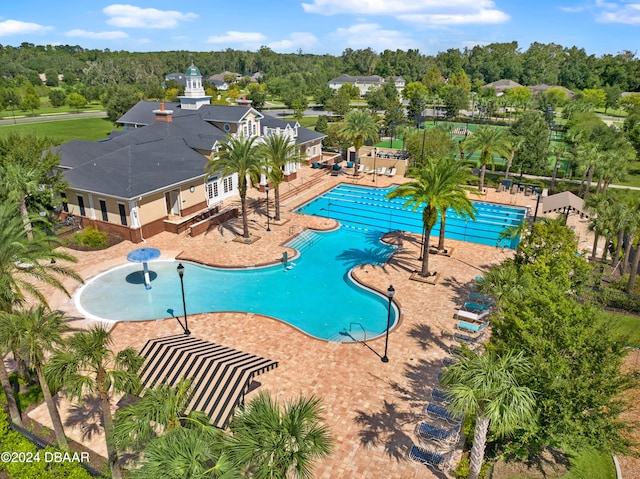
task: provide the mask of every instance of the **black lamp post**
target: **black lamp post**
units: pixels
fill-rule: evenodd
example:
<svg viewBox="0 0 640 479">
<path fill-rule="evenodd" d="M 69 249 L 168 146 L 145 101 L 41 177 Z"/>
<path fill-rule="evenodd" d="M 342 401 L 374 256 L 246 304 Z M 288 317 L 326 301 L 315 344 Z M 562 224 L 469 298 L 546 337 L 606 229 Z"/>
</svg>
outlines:
<svg viewBox="0 0 640 479">
<path fill-rule="evenodd" d="M 388 342 L 389 330 L 390 326 L 391 310 L 392 300 L 395 293 L 395 290 L 391 284 L 387 290 L 386 294 L 388 298 L 388 312 L 386 332 L 385 343 L 385 348 L 383 357 L 381 359 L 382 362 L 388 362 L 389 360 L 387 356 Z"/>
<path fill-rule="evenodd" d="M 184 317 L 184 325 L 183 327 L 185 335 L 190 335 L 190 332 L 188 328 L 186 308 L 186 303 L 185 298 L 183 278 L 184 274 L 184 267 L 180 262 L 177 267 L 177 271 L 180 279 L 182 296 L 183 307 Z"/>
<path fill-rule="evenodd" d="M 266 197 L 266 207 L 267 223 L 267 227 L 266 231 L 270 231 L 270 224 L 269 205 L 269 185 L 267 184 L 265 185 Z"/>
<path fill-rule="evenodd" d="M 376 166 L 377 152 L 377 148 L 374 147 L 373 151 L 374 155 L 373 169 L 372 182 L 375 182 L 376 180 Z"/>
</svg>

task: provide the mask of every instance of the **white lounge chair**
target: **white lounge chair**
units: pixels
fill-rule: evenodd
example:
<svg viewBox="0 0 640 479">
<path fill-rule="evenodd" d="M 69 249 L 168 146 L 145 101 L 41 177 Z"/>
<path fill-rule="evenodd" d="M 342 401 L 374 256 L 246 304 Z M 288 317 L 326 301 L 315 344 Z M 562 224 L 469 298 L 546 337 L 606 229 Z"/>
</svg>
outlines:
<svg viewBox="0 0 640 479">
<path fill-rule="evenodd" d="M 394 167 L 387 171 L 386 175 L 390 177 L 394 176 L 396 172 L 396 168 Z"/>
<path fill-rule="evenodd" d="M 380 175 L 385 175 L 386 173 L 386 167 L 382 167 L 379 172 L 376 173 Z"/>
<path fill-rule="evenodd" d="M 363 172 L 364 168 L 364 164 L 360 164 L 358 167 L 357 172 L 359 173 Z"/>
<path fill-rule="evenodd" d="M 368 174 L 371 172 L 370 169 L 370 167 L 368 166 L 366 166 L 363 172 L 363 173 Z"/>
<path fill-rule="evenodd" d="M 457 319 L 467 319 L 478 322 L 482 322 L 483 318 L 489 315 L 490 311 L 486 310 L 479 312 L 468 311 L 461 309 L 457 311 Z"/>
</svg>

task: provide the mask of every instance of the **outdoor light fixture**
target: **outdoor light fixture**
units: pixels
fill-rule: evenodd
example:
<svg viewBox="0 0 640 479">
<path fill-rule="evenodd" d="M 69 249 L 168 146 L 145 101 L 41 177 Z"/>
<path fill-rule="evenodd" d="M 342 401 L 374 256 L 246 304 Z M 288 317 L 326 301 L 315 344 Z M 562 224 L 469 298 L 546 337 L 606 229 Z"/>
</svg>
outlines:
<svg viewBox="0 0 640 479">
<path fill-rule="evenodd" d="M 385 348 L 383 358 L 382 356 L 381 361 L 385 363 L 389 361 L 387 356 L 388 342 L 390 324 L 392 300 L 394 296 L 395 290 L 391 284 L 387 290 L 386 294 L 388 298 L 388 312 L 386 332 L 385 343 Z"/>
<path fill-rule="evenodd" d="M 373 151 L 374 153 L 374 158 L 373 171 L 373 175 L 372 182 L 375 182 L 376 178 L 376 166 L 377 152 L 377 148 L 374 147 Z"/>
<path fill-rule="evenodd" d="M 269 205 L 269 185 L 267 184 L 265 185 L 266 197 L 266 209 L 267 223 L 267 227 L 266 231 L 270 231 L 270 224 Z"/>
<path fill-rule="evenodd" d="M 180 263 L 177 267 L 177 271 L 180 279 L 182 296 L 183 307 L 184 317 L 184 325 L 183 327 L 185 335 L 190 335 L 190 332 L 188 328 L 186 308 L 186 300 L 185 302 L 184 284 L 183 279 L 185 267 Z"/>
</svg>

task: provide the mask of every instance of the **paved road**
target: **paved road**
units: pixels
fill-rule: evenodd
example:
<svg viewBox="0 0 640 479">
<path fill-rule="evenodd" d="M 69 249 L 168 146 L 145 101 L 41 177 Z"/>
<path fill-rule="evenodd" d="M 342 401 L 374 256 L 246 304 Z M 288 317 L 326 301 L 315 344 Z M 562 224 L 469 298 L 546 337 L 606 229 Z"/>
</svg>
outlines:
<svg viewBox="0 0 640 479">
<path fill-rule="evenodd" d="M 67 119 L 73 119 L 93 117 L 106 117 L 107 115 L 105 111 L 87 111 L 89 112 L 72 113 L 53 115 L 42 115 L 34 116 L 16 117 L 13 119 L 4 119 L 0 120 L 0 125 L 30 123 L 41 121 L 47 121 Z"/>
</svg>

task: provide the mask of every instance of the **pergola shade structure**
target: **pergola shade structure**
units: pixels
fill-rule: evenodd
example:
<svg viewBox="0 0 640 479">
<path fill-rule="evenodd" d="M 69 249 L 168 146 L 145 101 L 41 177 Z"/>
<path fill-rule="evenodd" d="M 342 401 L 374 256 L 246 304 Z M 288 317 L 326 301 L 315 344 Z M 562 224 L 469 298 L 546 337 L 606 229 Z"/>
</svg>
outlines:
<svg viewBox="0 0 640 479">
<path fill-rule="evenodd" d="M 569 211 L 573 210 L 583 216 L 589 217 L 589 213 L 585 209 L 583 199 L 570 192 L 566 191 L 543 198 L 541 205 L 541 213 L 543 214 L 560 210 Z"/>
<path fill-rule="evenodd" d="M 174 386 L 183 378 L 191 380 L 192 396 L 185 412 L 198 411 L 206 413 L 210 418 L 210 422 L 217 427 L 225 428 L 236 406 L 242 402 L 253 377 L 277 367 L 278 362 L 212 343 L 190 336 L 178 335 L 148 340 L 141 353 L 145 359 L 140 372 L 144 390 L 151 388 L 158 384 L 164 383 Z"/>
</svg>

